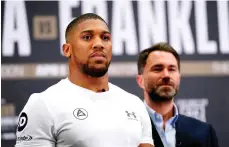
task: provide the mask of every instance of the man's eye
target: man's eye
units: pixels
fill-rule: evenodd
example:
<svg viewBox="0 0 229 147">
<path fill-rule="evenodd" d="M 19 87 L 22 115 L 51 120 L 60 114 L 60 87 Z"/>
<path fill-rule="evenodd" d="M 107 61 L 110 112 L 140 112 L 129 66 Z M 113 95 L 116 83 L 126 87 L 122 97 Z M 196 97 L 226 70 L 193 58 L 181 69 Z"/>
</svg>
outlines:
<svg viewBox="0 0 229 147">
<path fill-rule="evenodd" d="M 170 69 L 168 70 L 173 72 L 178 70 L 179 69 L 175 67 L 170 67 L 172 68 L 168 68 Z"/>
<path fill-rule="evenodd" d="M 102 39 L 105 40 L 110 40 L 110 37 L 108 36 L 103 36 Z"/>
<path fill-rule="evenodd" d="M 82 37 L 84 38 L 82 39 L 86 40 L 90 40 L 91 38 L 91 36 L 87 35 Z"/>
<path fill-rule="evenodd" d="M 162 70 L 161 68 L 154 68 L 153 70 L 158 72 Z"/>
</svg>

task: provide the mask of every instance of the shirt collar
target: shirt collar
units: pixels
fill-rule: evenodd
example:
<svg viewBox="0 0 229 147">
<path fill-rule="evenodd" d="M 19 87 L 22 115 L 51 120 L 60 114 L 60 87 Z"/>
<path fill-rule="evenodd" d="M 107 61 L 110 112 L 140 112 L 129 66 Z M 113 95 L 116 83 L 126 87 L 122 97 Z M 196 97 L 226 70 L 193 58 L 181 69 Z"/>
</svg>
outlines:
<svg viewBox="0 0 229 147">
<path fill-rule="evenodd" d="M 162 118 L 163 117 L 154 110 L 147 105 L 145 101 L 144 102 L 144 103 L 151 118 L 152 119 L 157 122 L 161 120 L 158 120 L 158 118 Z M 177 107 L 175 103 L 174 104 L 174 113 L 175 115 L 171 118 L 168 120 L 168 123 L 174 127 L 175 127 L 175 124 L 178 118 L 178 114 L 179 115 Z"/>
</svg>

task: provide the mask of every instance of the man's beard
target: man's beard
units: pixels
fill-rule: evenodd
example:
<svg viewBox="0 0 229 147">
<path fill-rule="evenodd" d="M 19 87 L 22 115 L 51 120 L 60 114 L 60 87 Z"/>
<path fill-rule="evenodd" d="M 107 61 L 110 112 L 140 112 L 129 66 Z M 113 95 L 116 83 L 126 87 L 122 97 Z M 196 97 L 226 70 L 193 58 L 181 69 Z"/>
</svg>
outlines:
<svg viewBox="0 0 229 147">
<path fill-rule="evenodd" d="M 177 86 L 177 88 L 172 90 L 172 92 L 170 89 L 170 91 L 163 89 L 162 88 L 161 92 L 159 88 L 161 87 L 156 87 L 158 88 L 154 88 L 149 92 L 148 93 L 148 94 L 150 98 L 153 102 L 164 102 L 171 101 L 177 93 L 179 88 Z"/>
<path fill-rule="evenodd" d="M 88 63 L 84 64 L 81 63 L 81 70 L 86 74 L 92 77 L 97 78 L 102 77 L 107 73 L 110 63 L 111 62 L 107 63 L 106 63 L 105 67 L 101 68 L 96 68 L 92 66 L 93 67 L 89 67 L 89 64 Z"/>
</svg>

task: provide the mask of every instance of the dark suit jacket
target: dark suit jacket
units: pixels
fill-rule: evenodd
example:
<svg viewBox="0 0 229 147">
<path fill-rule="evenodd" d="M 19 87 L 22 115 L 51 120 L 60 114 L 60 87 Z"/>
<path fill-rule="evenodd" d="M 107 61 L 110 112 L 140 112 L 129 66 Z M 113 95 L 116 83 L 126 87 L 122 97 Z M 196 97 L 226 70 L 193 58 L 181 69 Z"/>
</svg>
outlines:
<svg viewBox="0 0 229 147">
<path fill-rule="evenodd" d="M 219 147 L 218 142 L 218 138 L 217 140 L 216 134 L 213 128 L 210 124 L 205 123 L 193 118 L 182 115 L 179 115 L 179 116 L 175 124 L 176 128 L 176 147 Z M 152 120 L 151 119 L 152 125 L 152 134 L 154 141 L 155 147 L 164 147 L 159 135 Z"/>
</svg>

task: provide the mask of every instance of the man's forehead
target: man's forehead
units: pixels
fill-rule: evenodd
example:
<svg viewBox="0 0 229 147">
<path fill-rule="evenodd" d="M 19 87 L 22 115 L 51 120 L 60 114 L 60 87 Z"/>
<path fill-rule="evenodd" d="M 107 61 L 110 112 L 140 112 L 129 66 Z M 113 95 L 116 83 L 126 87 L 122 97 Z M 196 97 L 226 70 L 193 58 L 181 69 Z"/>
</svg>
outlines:
<svg viewBox="0 0 229 147">
<path fill-rule="evenodd" d="M 87 19 L 89 20 L 85 20 L 78 24 L 78 27 L 77 25 L 76 30 L 80 32 L 80 33 L 86 31 L 97 31 L 110 32 L 108 27 L 106 23 L 103 21 L 99 19 Z"/>
<path fill-rule="evenodd" d="M 171 59 L 175 59 L 176 60 L 175 56 L 171 53 L 170 52 L 162 51 L 153 51 L 149 54 L 148 59 L 156 60 L 157 59 L 163 58 L 167 59 L 170 58 Z"/>
<path fill-rule="evenodd" d="M 158 63 L 158 62 L 162 63 L 164 62 L 170 64 L 175 64 L 173 63 L 177 64 L 176 58 L 175 57 L 172 53 L 164 51 L 154 51 L 150 53 L 147 59 L 147 63 Z"/>
</svg>

